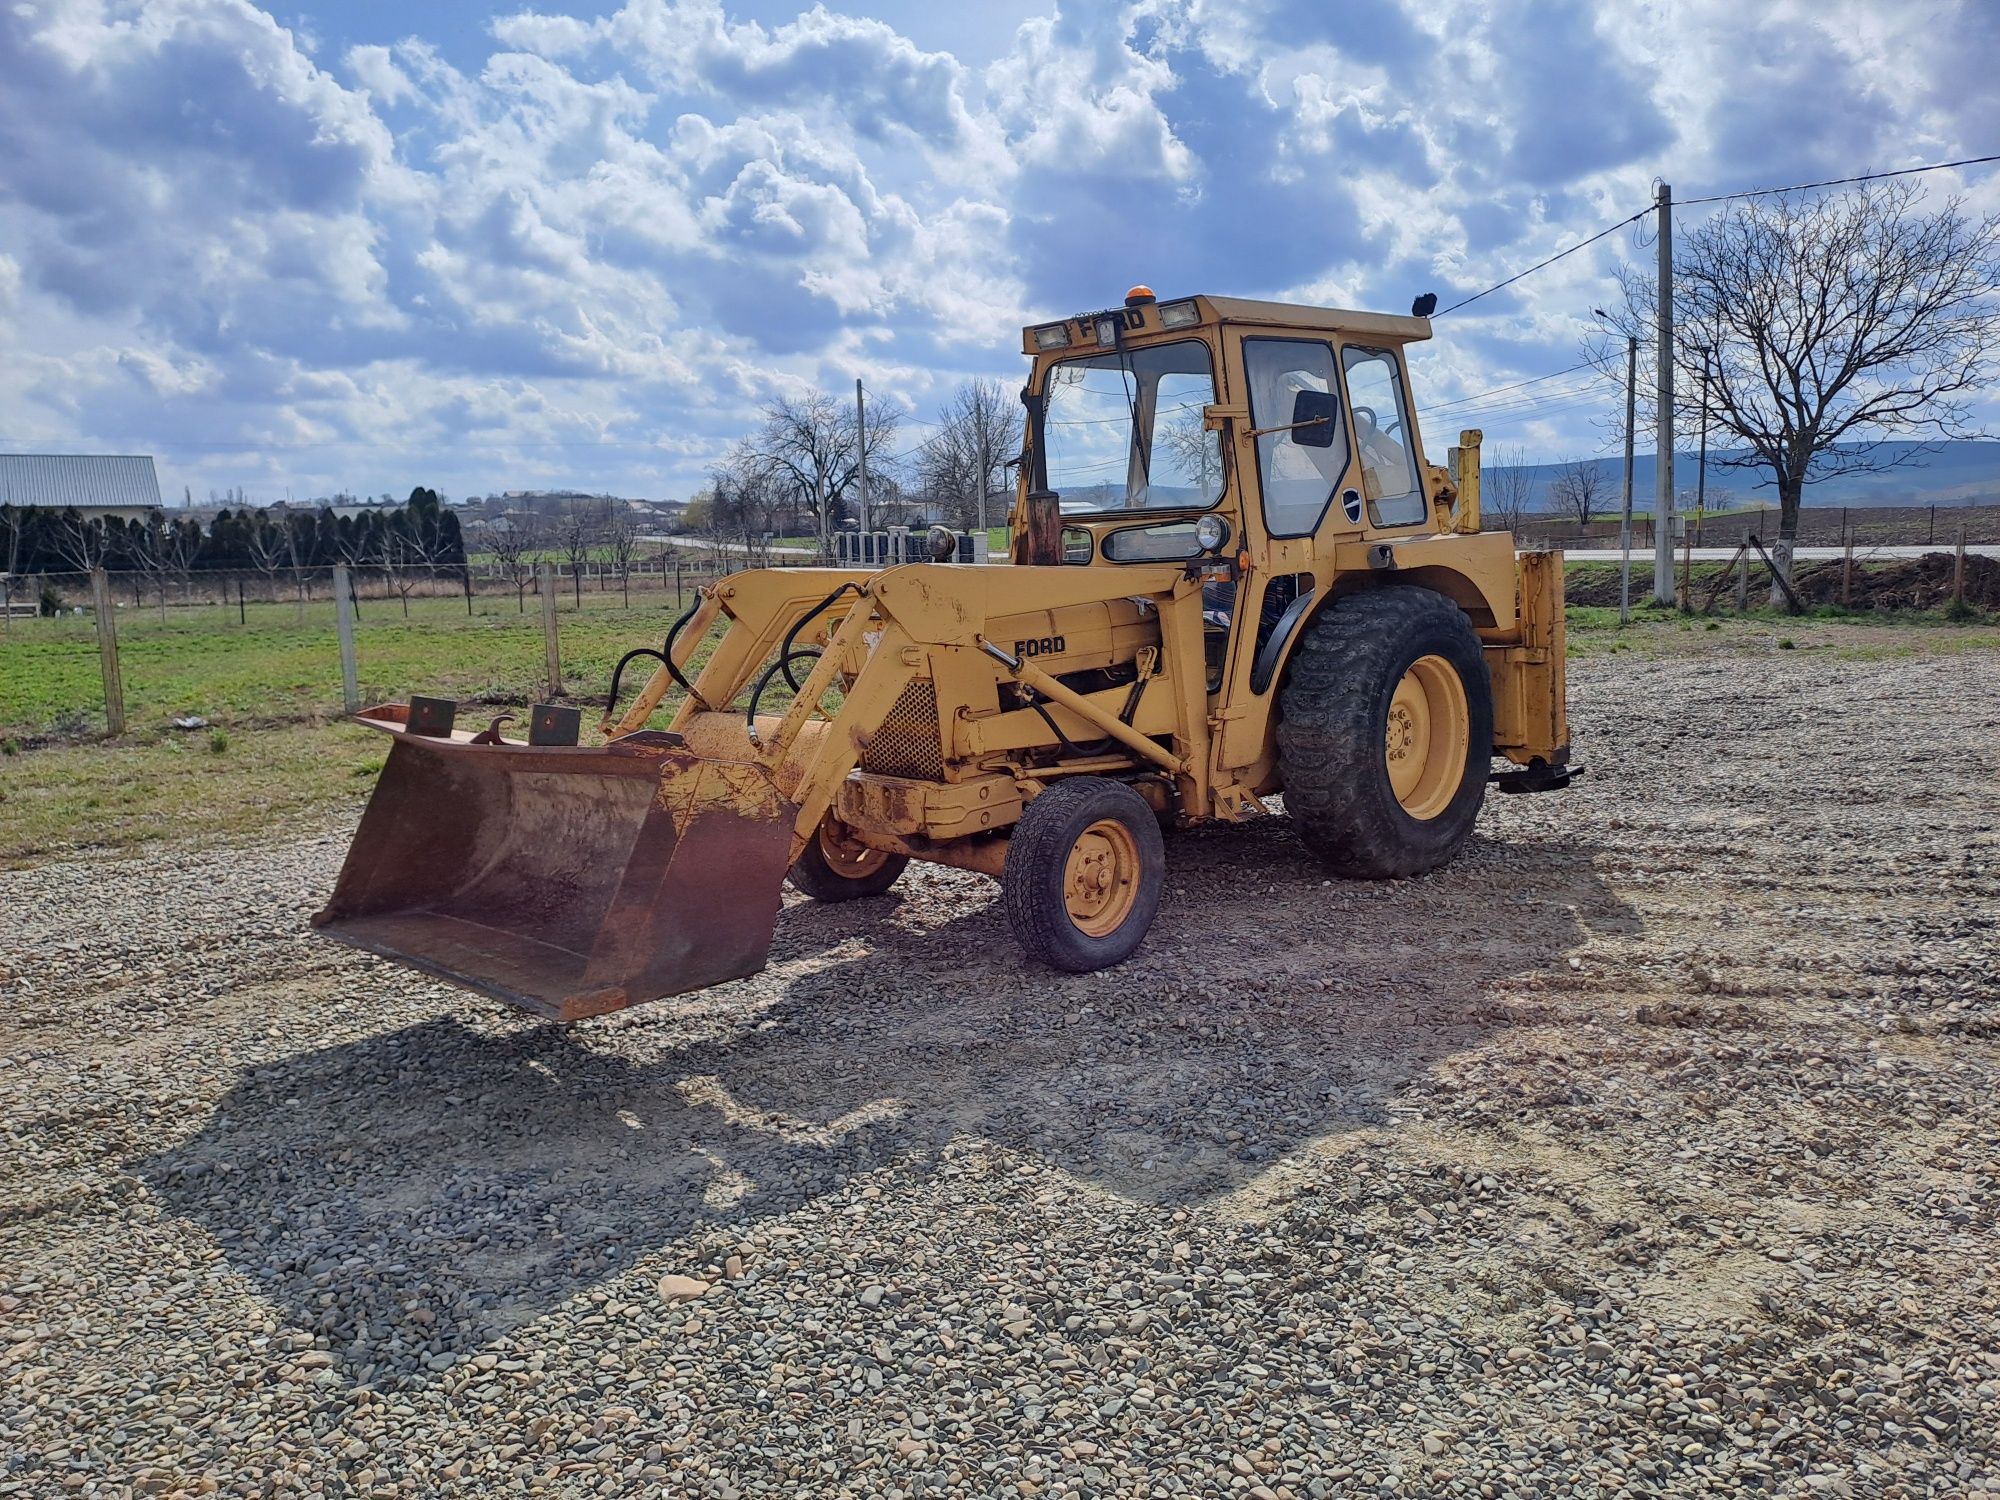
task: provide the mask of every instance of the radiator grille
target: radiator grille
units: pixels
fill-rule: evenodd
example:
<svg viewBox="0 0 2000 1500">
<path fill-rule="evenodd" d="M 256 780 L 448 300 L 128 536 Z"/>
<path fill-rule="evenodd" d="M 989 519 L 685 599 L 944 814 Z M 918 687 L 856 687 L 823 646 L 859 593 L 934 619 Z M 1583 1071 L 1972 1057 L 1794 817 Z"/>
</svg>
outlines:
<svg viewBox="0 0 2000 1500">
<path fill-rule="evenodd" d="M 937 781 L 943 779 L 944 766 L 934 684 L 926 679 L 906 684 L 859 761 L 860 769 L 875 774 Z"/>
</svg>

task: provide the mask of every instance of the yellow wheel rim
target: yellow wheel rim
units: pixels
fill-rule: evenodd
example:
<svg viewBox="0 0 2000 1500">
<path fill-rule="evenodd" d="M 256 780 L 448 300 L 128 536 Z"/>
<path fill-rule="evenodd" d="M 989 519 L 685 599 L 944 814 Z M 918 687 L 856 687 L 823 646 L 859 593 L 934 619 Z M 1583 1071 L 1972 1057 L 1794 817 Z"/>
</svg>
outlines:
<svg viewBox="0 0 2000 1500">
<path fill-rule="evenodd" d="M 1414 662 L 1397 685 L 1390 704 L 1385 737 L 1385 759 L 1391 787 L 1402 809 L 1413 818 L 1426 821 L 1440 815 L 1451 803 L 1461 784 L 1468 753 L 1469 713 L 1465 689 L 1454 667 L 1442 656 L 1428 654 Z"/>
<path fill-rule="evenodd" d="M 821 853 L 830 870 L 847 880 L 862 880 L 879 871 L 886 863 L 890 855 L 860 843 L 849 836 L 845 826 L 829 818 L 820 825 L 817 837 Z"/>
<path fill-rule="evenodd" d="M 1128 919 L 1137 901 L 1140 872 L 1138 844 L 1130 831 L 1118 820 L 1108 819 L 1091 824 L 1077 839 L 1066 860 L 1063 891 L 1066 909 L 1073 924 L 1089 937 L 1102 938 L 1116 931 Z"/>
</svg>

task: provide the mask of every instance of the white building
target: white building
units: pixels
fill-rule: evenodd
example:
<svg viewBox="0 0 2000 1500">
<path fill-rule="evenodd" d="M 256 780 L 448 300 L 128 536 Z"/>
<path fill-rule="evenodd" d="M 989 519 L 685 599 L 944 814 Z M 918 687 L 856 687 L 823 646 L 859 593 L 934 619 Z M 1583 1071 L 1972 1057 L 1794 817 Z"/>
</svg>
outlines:
<svg viewBox="0 0 2000 1500">
<path fill-rule="evenodd" d="M 153 458 L 149 455 L 76 455 L 0 454 L 0 504 L 60 511 L 73 510 L 86 519 L 142 520 L 163 508 Z"/>
</svg>

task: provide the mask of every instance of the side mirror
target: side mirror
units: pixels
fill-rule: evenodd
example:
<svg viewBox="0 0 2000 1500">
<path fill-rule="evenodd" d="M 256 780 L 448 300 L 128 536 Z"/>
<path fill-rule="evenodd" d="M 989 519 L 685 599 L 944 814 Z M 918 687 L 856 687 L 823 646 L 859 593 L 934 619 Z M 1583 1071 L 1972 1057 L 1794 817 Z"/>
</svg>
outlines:
<svg viewBox="0 0 2000 1500">
<path fill-rule="evenodd" d="M 1332 393 L 1302 390 L 1296 392 L 1290 422 L 1292 441 L 1299 447 L 1330 448 L 1334 444 L 1337 404 Z"/>
</svg>

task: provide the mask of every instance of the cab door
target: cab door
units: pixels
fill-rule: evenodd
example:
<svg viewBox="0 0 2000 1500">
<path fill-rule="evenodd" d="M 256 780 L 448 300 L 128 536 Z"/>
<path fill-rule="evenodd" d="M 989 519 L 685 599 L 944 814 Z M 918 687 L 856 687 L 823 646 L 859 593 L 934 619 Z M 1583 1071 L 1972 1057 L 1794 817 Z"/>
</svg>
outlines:
<svg viewBox="0 0 2000 1500">
<path fill-rule="evenodd" d="M 1282 633 L 1289 611 L 1310 608 L 1316 539 L 1326 528 L 1350 525 L 1336 512 L 1342 490 L 1350 488 L 1351 440 L 1338 378 L 1336 349 L 1329 339 L 1307 335 L 1245 333 L 1238 344 L 1248 421 L 1237 451 L 1239 468 L 1255 473 L 1255 499 L 1244 485 L 1244 522 L 1261 536 L 1246 537 L 1252 557 L 1262 560 L 1234 585 L 1228 616 L 1233 634 L 1225 681 L 1229 688 L 1218 768 L 1251 765 L 1266 746 L 1265 724 L 1275 694 L 1274 674 L 1255 670 L 1260 657 Z"/>
<path fill-rule="evenodd" d="M 1359 480 L 1358 493 L 1347 501 L 1357 523 L 1364 519 L 1371 530 L 1395 530 L 1429 523 L 1429 508 L 1417 467 L 1418 444 L 1408 405 L 1399 354 L 1395 349 L 1349 344 L 1340 351 Z"/>
</svg>

